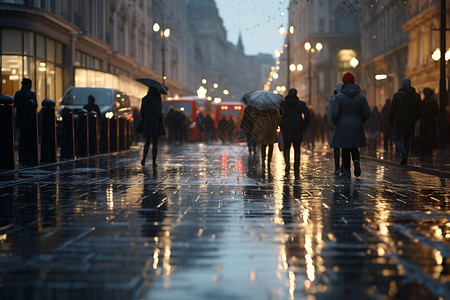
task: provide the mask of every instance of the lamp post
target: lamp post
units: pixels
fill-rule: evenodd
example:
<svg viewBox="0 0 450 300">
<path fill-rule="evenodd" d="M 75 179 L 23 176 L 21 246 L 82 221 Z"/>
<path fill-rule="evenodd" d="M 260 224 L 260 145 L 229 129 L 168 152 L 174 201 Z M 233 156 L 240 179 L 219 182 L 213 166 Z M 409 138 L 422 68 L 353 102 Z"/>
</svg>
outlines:
<svg viewBox="0 0 450 300">
<path fill-rule="evenodd" d="M 311 105 L 312 101 L 312 60 L 311 55 L 317 51 L 318 54 L 323 49 L 323 45 L 319 42 L 316 43 L 314 49 L 312 46 L 310 42 L 305 42 L 304 47 L 308 54 L 308 105 Z"/>
<path fill-rule="evenodd" d="M 153 31 L 155 32 L 159 32 L 161 38 L 162 44 L 161 43 L 162 67 L 162 84 L 165 85 L 165 81 L 167 77 L 165 73 L 165 51 L 167 50 L 165 47 L 165 39 L 169 38 L 170 36 L 170 28 L 161 28 L 161 27 L 158 23 L 154 23 L 153 27 Z"/>
</svg>

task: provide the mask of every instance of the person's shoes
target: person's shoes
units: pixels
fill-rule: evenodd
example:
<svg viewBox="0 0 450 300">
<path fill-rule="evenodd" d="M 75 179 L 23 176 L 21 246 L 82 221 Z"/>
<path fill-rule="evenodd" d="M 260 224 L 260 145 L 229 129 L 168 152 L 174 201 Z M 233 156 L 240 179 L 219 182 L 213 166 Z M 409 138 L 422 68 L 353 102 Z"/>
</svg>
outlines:
<svg viewBox="0 0 450 300">
<path fill-rule="evenodd" d="M 354 174 L 357 178 L 358 177 L 361 175 L 360 163 L 359 160 L 355 160 L 354 163 Z"/>
<path fill-rule="evenodd" d="M 336 168 L 334 172 L 334 175 L 340 175 L 341 173 L 340 169 L 338 168 Z"/>
<path fill-rule="evenodd" d="M 349 179 L 351 178 L 351 174 L 350 170 L 344 170 L 341 176 L 343 179 Z"/>
<path fill-rule="evenodd" d="M 290 166 L 288 165 L 286 165 L 285 170 L 286 173 L 290 171 Z"/>
<path fill-rule="evenodd" d="M 153 167 L 157 167 L 158 165 L 157 166 L 156 162 L 153 162 Z"/>
<path fill-rule="evenodd" d="M 403 166 L 407 164 L 407 158 L 405 157 L 403 158 L 402 159 L 400 163 L 401 166 Z"/>
<path fill-rule="evenodd" d="M 140 163 L 142 167 L 145 167 L 145 161 L 143 160 L 141 160 L 141 163 Z"/>
</svg>

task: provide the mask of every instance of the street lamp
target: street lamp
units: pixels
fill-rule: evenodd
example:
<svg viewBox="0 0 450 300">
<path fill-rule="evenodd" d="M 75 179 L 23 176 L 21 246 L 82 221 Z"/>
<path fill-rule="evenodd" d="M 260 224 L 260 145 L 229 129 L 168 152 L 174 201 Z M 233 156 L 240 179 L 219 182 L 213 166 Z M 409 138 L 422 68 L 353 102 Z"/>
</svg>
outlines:
<svg viewBox="0 0 450 300">
<path fill-rule="evenodd" d="M 320 53 L 323 48 L 323 44 L 319 42 L 316 43 L 314 49 L 311 44 L 311 43 L 307 41 L 304 45 L 304 49 L 307 51 L 308 55 L 308 104 L 311 105 L 312 99 L 312 60 L 311 55 L 317 51 L 317 53 Z"/>
<path fill-rule="evenodd" d="M 159 32 L 161 38 L 162 44 L 161 48 L 162 60 L 162 81 L 163 85 L 165 85 L 165 81 L 167 77 L 165 73 L 165 51 L 167 50 L 165 47 L 165 39 L 169 38 L 171 33 L 170 28 L 162 28 L 158 23 L 154 23 L 153 27 L 153 31 L 155 32 Z"/>
</svg>

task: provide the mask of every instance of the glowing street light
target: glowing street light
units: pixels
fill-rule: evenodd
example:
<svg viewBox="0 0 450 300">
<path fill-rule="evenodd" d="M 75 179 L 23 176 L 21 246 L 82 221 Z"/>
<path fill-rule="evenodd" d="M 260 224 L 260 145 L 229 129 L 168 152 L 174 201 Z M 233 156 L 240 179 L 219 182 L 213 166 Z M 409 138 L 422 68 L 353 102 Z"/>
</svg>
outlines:
<svg viewBox="0 0 450 300">
<path fill-rule="evenodd" d="M 351 61 L 349 62 L 352 68 L 356 68 L 358 66 L 359 62 L 357 58 L 353 57 L 349 60 Z"/>
</svg>

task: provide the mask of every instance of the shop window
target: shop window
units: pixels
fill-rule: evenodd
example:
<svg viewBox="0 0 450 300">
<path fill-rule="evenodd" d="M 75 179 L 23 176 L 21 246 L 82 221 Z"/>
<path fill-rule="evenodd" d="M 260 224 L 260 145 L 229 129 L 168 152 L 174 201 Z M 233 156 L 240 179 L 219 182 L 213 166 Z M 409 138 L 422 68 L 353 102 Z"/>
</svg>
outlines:
<svg viewBox="0 0 450 300">
<path fill-rule="evenodd" d="M 50 99 L 55 100 L 55 82 L 56 84 L 55 77 L 55 68 L 54 64 L 50 63 L 47 63 L 46 69 L 46 93 L 45 98 L 49 98 Z"/>
<path fill-rule="evenodd" d="M 33 57 L 29 57 L 25 56 L 24 58 L 23 56 L 23 63 L 24 67 L 23 68 L 24 72 L 23 77 L 31 79 L 34 84 L 35 80 L 35 60 Z"/>
<path fill-rule="evenodd" d="M 21 56 L 5 55 L 1 57 L 2 67 L 2 92 L 3 94 L 7 94 L 13 96 L 21 87 L 20 83 L 23 77 L 22 70 L 22 61 Z"/>
<path fill-rule="evenodd" d="M 46 79 L 47 63 L 43 60 L 37 59 L 36 62 L 36 85 L 35 83 L 36 90 L 35 90 L 38 102 L 38 103 L 42 103 L 40 102 L 45 99 L 46 93 Z"/>
<path fill-rule="evenodd" d="M 34 56 L 34 33 L 30 32 L 24 32 L 24 55 Z"/>
<path fill-rule="evenodd" d="M 53 40 L 47 38 L 46 41 L 46 60 L 48 61 L 55 62 L 55 52 L 56 48 L 55 43 Z"/>
<path fill-rule="evenodd" d="M 43 59 L 45 59 L 46 54 L 45 47 L 45 38 L 41 35 L 37 34 L 36 37 L 36 57 Z"/>
<path fill-rule="evenodd" d="M 63 64 L 63 45 L 60 43 L 56 42 L 56 58 L 55 63 L 59 64 Z"/>
<path fill-rule="evenodd" d="M 22 31 L 18 30 L 2 30 L 2 53 L 5 54 L 22 54 Z"/>
</svg>

